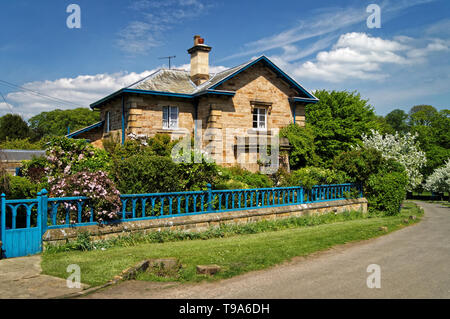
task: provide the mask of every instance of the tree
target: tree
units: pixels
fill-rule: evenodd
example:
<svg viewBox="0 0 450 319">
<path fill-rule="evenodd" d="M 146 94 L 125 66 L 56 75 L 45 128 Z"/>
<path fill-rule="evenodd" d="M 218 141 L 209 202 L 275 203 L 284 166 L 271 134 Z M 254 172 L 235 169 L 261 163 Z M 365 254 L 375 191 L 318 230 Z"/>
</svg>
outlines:
<svg viewBox="0 0 450 319">
<path fill-rule="evenodd" d="M 420 147 L 426 153 L 427 159 L 427 164 L 420 170 L 424 176 L 428 176 L 437 168 L 443 165 L 446 159 L 450 157 L 450 130 L 448 129 L 450 126 L 450 110 L 446 109 L 436 112 L 426 107 L 425 110 L 420 110 L 413 113 L 413 117 L 410 121 L 411 125 L 410 130 L 411 134 L 417 134 Z"/>
<path fill-rule="evenodd" d="M 430 105 L 417 105 L 413 107 L 412 107 L 409 113 L 409 121 L 411 126 L 418 125 L 423 125 L 428 126 L 430 125 L 432 121 L 434 116 L 438 113 L 436 109 L 432 106 Z"/>
<path fill-rule="evenodd" d="M 369 105 L 367 100 L 362 99 L 359 93 L 343 91 L 333 91 L 319 90 L 314 93 L 319 98 L 319 102 L 315 104 L 308 104 L 306 107 L 306 120 L 314 131 L 315 139 L 316 153 L 319 157 L 322 165 L 326 167 L 330 167 L 335 156 L 341 152 L 350 150 L 352 146 L 361 142 L 360 136 L 364 133 L 369 133 L 371 129 L 378 129 L 377 118 L 371 105 Z"/>
<path fill-rule="evenodd" d="M 427 179 L 425 185 L 425 189 L 431 192 L 441 193 L 450 192 L 450 157 L 444 166 L 437 168 Z M 450 199 L 450 193 L 449 195 L 449 201 Z"/>
<path fill-rule="evenodd" d="M 303 127 L 296 124 L 290 124 L 290 125 L 282 129 L 280 133 L 280 136 L 288 138 L 290 144 L 292 148 L 290 152 L 289 157 L 290 166 L 292 169 L 296 169 L 307 166 L 312 166 L 317 165 L 319 159 L 318 158 L 315 152 L 315 148 L 314 135 L 313 131 L 309 124 Z"/>
<path fill-rule="evenodd" d="M 67 128 L 69 127 L 72 132 L 95 123 L 99 121 L 99 113 L 86 108 L 75 108 L 77 109 L 63 110 L 58 109 L 48 112 L 43 112 L 29 119 L 30 126 L 36 133 L 39 137 L 48 136 L 62 136 L 67 134 Z"/>
<path fill-rule="evenodd" d="M 16 114 L 7 114 L 0 118 L 0 141 L 15 139 L 24 139 L 30 137 L 30 130 L 26 122 L 22 119 L 20 115 Z"/>
<path fill-rule="evenodd" d="M 399 109 L 395 109 L 388 114 L 386 115 L 385 119 L 387 123 L 391 126 L 394 131 L 392 134 L 396 132 L 402 133 L 406 133 L 408 130 L 408 123 L 407 125 L 408 114 L 404 111 Z"/>
<path fill-rule="evenodd" d="M 365 134 L 362 135 L 363 146 L 366 148 L 373 148 L 381 152 L 385 159 L 391 159 L 396 161 L 404 167 L 408 180 L 407 190 L 411 191 L 421 184 L 423 177 L 420 170 L 426 163 L 426 158 L 425 153 L 421 151 L 416 140 L 417 136 L 410 133 L 403 135 L 399 135 L 398 132 L 394 135 L 388 134 L 383 135 L 376 131 L 372 130 L 370 136 Z"/>
</svg>

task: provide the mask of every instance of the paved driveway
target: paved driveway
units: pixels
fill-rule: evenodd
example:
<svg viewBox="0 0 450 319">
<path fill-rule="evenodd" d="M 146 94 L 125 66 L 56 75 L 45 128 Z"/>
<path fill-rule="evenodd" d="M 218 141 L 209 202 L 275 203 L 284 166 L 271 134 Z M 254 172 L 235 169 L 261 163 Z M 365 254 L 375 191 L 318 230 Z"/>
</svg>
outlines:
<svg viewBox="0 0 450 319">
<path fill-rule="evenodd" d="M 292 262 L 266 270 L 253 272 L 219 282 L 195 284 L 162 284 L 138 281 L 131 281 L 85 296 L 89 298 L 450 298 L 450 208 L 435 204 L 419 203 L 426 212 L 422 222 L 387 235 L 367 241 L 342 246 L 304 258 L 296 258 Z M 381 288 L 367 288 L 367 266 L 374 263 L 381 267 Z"/>
<path fill-rule="evenodd" d="M 70 288 L 67 287 L 66 280 L 41 274 L 41 268 L 40 266 L 41 258 L 38 254 L 37 256 L 13 258 L 0 260 L 0 299 L 21 298 L 29 298 L 33 299 L 42 298 L 52 298 L 80 291 L 82 289 Z"/>
</svg>

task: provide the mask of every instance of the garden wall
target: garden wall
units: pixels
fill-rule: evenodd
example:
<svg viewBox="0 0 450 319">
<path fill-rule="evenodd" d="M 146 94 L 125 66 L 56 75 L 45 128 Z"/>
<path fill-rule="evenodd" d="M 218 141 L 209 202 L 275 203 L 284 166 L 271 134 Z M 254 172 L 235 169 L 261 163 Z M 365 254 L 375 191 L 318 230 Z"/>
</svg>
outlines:
<svg viewBox="0 0 450 319">
<path fill-rule="evenodd" d="M 68 241 L 75 239 L 79 231 L 88 231 L 91 235 L 93 240 L 104 239 L 133 232 L 138 232 L 145 233 L 153 231 L 170 230 L 191 231 L 195 232 L 207 230 L 210 227 L 219 226 L 220 224 L 241 223 L 253 222 L 263 220 L 269 220 L 308 215 L 330 213 L 341 213 L 345 211 L 357 210 L 367 213 L 367 200 L 363 198 L 354 199 L 340 200 L 305 204 L 284 206 L 215 213 L 208 213 L 176 217 L 135 221 L 125 222 L 113 225 L 103 226 L 87 226 L 59 229 L 50 229 L 43 235 L 44 249 L 46 244 L 62 244 Z"/>
</svg>

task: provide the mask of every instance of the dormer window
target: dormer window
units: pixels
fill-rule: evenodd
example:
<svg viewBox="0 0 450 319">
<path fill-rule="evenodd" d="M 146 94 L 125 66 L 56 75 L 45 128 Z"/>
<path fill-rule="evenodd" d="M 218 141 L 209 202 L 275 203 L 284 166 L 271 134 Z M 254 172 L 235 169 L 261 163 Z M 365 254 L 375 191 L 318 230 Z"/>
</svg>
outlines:
<svg viewBox="0 0 450 319">
<path fill-rule="evenodd" d="M 164 106 L 163 109 L 163 129 L 174 129 L 178 128 L 178 116 L 179 112 L 178 111 L 178 107 L 168 106 Z"/>
</svg>

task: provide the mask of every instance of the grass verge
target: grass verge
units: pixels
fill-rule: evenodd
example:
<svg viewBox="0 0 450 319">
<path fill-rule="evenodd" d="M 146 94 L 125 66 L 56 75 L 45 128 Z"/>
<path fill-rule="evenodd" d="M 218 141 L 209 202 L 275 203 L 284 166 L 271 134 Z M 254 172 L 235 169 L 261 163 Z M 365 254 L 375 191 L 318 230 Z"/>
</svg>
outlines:
<svg viewBox="0 0 450 319">
<path fill-rule="evenodd" d="M 63 278 L 67 277 L 66 267 L 70 264 L 78 264 L 81 269 L 81 282 L 94 286 L 100 285 L 110 280 L 124 269 L 129 267 L 140 261 L 151 258 L 175 257 L 179 259 L 183 266 L 177 277 L 160 278 L 148 273 L 143 273 L 138 276 L 138 280 L 177 281 L 184 282 L 221 279 L 230 277 L 250 271 L 262 269 L 284 262 L 296 256 L 304 256 L 317 251 L 325 250 L 335 245 L 372 238 L 386 233 L 378 229 L 382 226 L 387 227 L 389 233 L 407 225 L 403 221 L 411 215 L 417 215 L 417 220 L 408 220 L 408 224 L 418 222 L 422 213 L 414 203 L 405 203 L 400 215 L 387 217 L 366 217 L 355 219 L 331 221 L 313 226 L 299 224 L 285 222 L 287 227 L 276 230 L 261 227 L 262 231 L 250 234 L 246 233 L 237 235 L 238 231 L 232 236 L 221 238 L 169 241 L 161 243 L 148 242 L 135 242 L 128 246 L 114 246 L 103 250 L 52 252 L 43 253 L 42 265 L 43 273 Z M 223 269 L 213 277 L 196 274 L 196 267 L 200 264 L 219 264 Z M 243 229 L 250 226 L 242 225 Z M 321 217 L 326 220 L 331 217 Z M 255 223 L 254 227 L 261 223 Z"/>
</svg>

